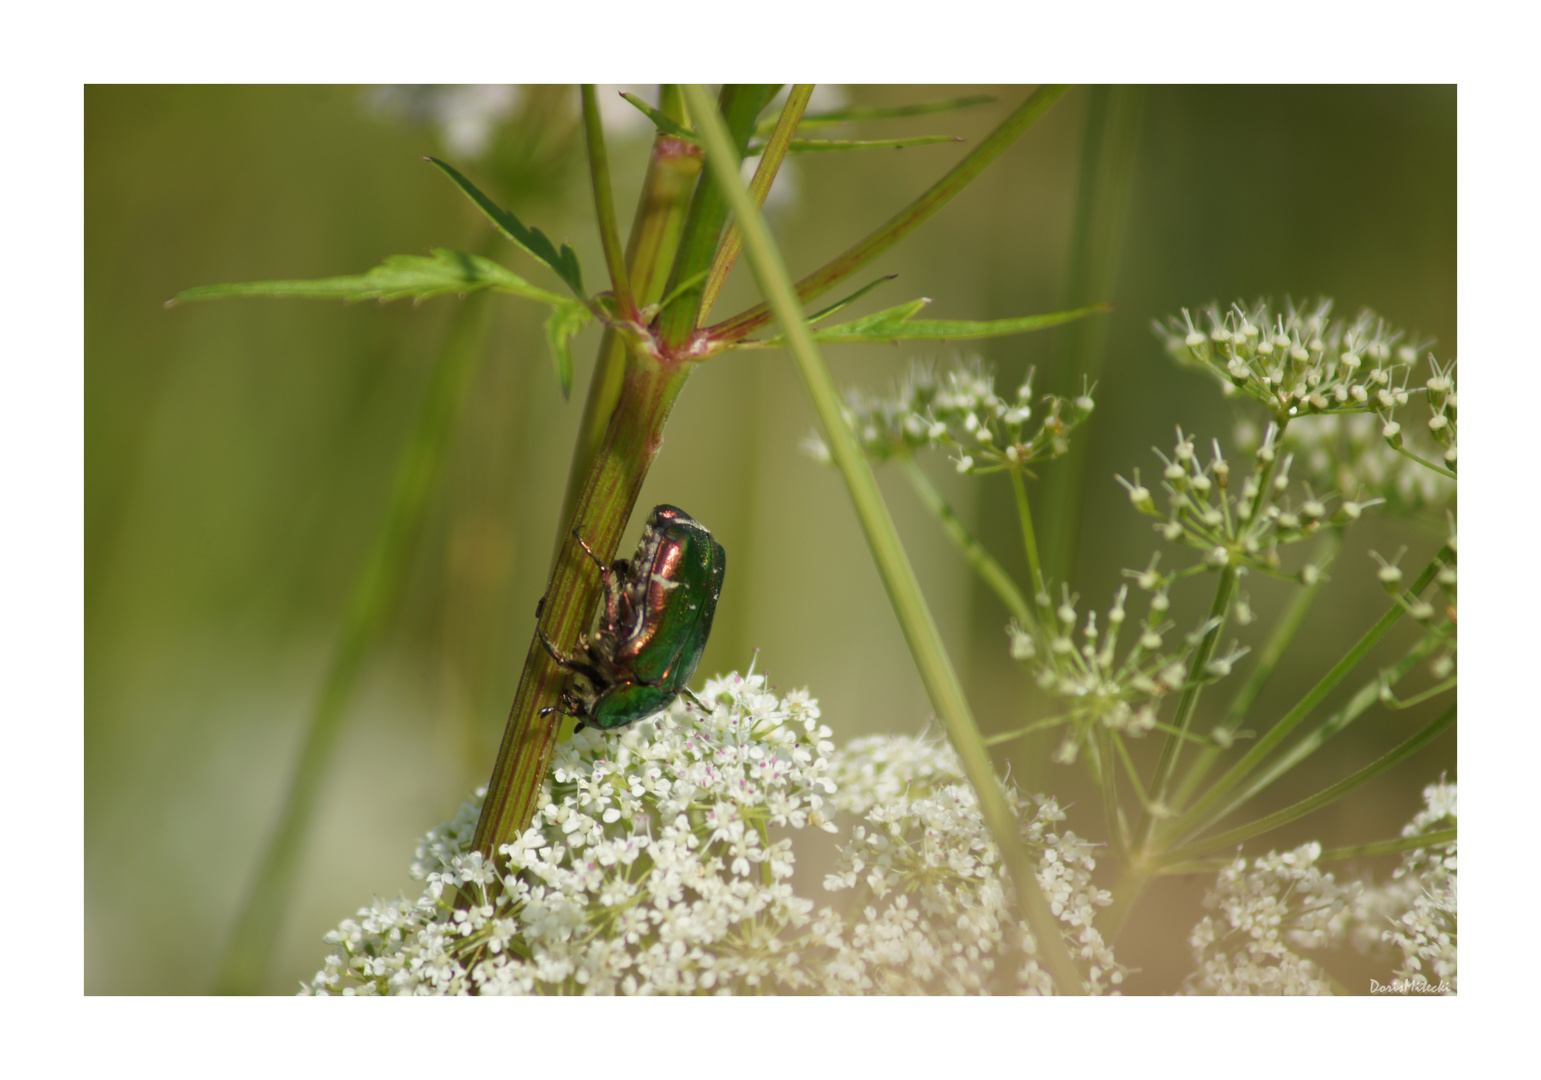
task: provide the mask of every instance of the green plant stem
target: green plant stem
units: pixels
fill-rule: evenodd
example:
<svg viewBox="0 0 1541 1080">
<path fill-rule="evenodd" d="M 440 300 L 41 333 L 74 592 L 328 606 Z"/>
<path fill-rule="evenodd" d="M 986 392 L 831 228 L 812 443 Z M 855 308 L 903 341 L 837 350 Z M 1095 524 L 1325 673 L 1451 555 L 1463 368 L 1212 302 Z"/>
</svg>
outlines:
<svg viewBox="0 0 1541 1080">
<path fill-rule="evenodd" d="M 1385 702 L 1388 709 L 1402 710 L 1416 705 L 1457 688 L 1457 678 L 1453 676 L 1408 698 L 1394 698 Z"/>
<path fill-rule="evenodd" d="M 1038 954 L 1062 994 L 1081 994 L 1082 983 L 1018 836 L 1019 824 L 1012 813 L 957 678 L 866 459 L 842 416 L 833 381 L 805 322 L 799 300 L 760 213 L 738 177 L 739 162 L 728 132 L 701 86 L 687 86 L 685 92 L 707 153 L 708 166 L 730 201 L 744 237 L 745 250 L 763 295 L 785 330 L 793 354 L 818 412 L 832 456 L 844 477 L 876 563 L 934 708 L 945 724 L 965 770 L 978 795 L 982 814 L 1011 873 L 1018 899 L 1037 940 Z"/>
<path fill-rule="evenodd" d="M 1431 634 L 1413 648 L 1388 670 L 1363 684 L 1344 706 L 1304 737 L 1267 768 L 1235 791 L 1229 798 L 1196 822 L 1184 833 L 1171 832 L 1168 837 L 1192 838 L 1229 815 L 1297 766 L 1376 703 L 1384 688 L 1395 685 L 1434 652 L 1444 639 Z"/>
<path fill-rule="evenodd" d="M 1025 624 L 1033 621 L 1028 605 L 1007 572 L 969 532 L 943 498 L 913 455 L 904 455 L 897 459 L 923 506 L 937 519 L 948 536 L 957 546 L 968 562 L 1001 601 L 1010 613 Z"/>
<path fill-rule="evenodd" d="M 1029 584 L 1039 611 L 1040 621 L 1047 622 L 1047 612 L 1040 609 L 1046 606 L 1043 599 L 1047 594 L 1047 583 L 1043 577 L 1030 505 L 1021 469 L 1014 468 L 1009 470 L 1022 533 L 1030 580 Z"/>
<path fill-rule="evenodd" d="M 1151 789 L 1155 804 L 1164 806 L 1169 782 L 1181 753 L 1182 746 L 1202 691 L 1202 677 L 1213 652 L 1236 592 L 1237 568 L 1228 564 L 1221 572 L 1210 614 L 1215 623 L 1202 639 L 1195 651 L 1185 681 L 1184 690 L 1172 722 L 1180 735 L 1169 734 L 1165 742 L 1155 771 Z M 1133 846 L 1142 851 L 1146 848 L 1155 817 L 1148 803 L 1142 810 Z"/>
<path fill-rule="evenodd" d="M 1170 807 L 1168 792 L 1203 685 L 1202 679 L 1235 596 L 1239 574 L 1234 553 L 1222 571 L 1209 617 L 1213 624 L 1195 651 L 1173 723 L 1177 733 L 1169 733 L 1157 764 L 1152 784 L 1153 803 L 1145 806 L 1136 830 L 1135 847 L 1147 855 L 1157 810 L 1167 811 Z M 1260 468 L 1253 474 L 1258 486 L 1239 528 L 1234 528 L 1227 517 L 1226 528 L 1236 536 L 1244 536 L 1259 516 L 1270 495 L 1273 477 L 1281 459 L 1279 453 L 1275 452 L 1265 458 L 1259 457 Z M 1278 435 L 1282 437 L 1288 417 L 1280 421 Z"/>
<path fill-rule="evenodd" d="M 664 365 L 631 353 L 618 403 L 574 509 L 574 526 L 596 556 L 608 564 L 614 554 L 647 473 L 662 441 L 662 430 L 691 365 Z M 548 768 L 561 716 L 540 716 L 541 709 L 556 703 L 567 676 L 542 647 L 537 636 L 532 638 L 472 844 L 487 860 L 527 827 Z M 569 652 L 586 632 L 601 590 L 600 579 L 589 556 L 571 538 L 560 545 L 538 627 L 558 648 Z"/>
<path fill-rule="evenodd" d="M 663 427 L 693 364 L 679 359 L 659 359 L 625 349 L 624 373 L 601 440 L 592 456 L 572 506 L 571 525 L 564 519 L 537 633 L 532 638 L 473 840 L 473 848 L 491 861 L 499 847 L 526 829 L 547 771 L 560 723 L 559 715 L 541 716 L 542 710 L 556 704 L 567 675 L 546 652 L 539 639 L 541 632 L 559 649 L 569 652 L 587 631 L 602 585 L 589 557 L 570 535 L 575 529 L 602 562 L 610 562 L 662 439 Z M 718 184 L 697 182 L 662 294 L 668 295 L 705 270 L 728 212 Z M 722 100 L 734 117 L 735 131 L 744 143 L 769 87 L 724 86 Z M 685 303 L 693 320 L 700 286 L 680 289 L 678 298 L 660 314 L 660 325 Z M 574 463 L 576 473 L 585 447 L 582 432 Z M 656 267 L 665 248 L 661 242 L 653 250 Z M 655 162 L 661 160 L 659 139 L 655 144 Z M 655 216 L 645 206 L 638 219 Z"/>
<path fill-rule="evenodd" d="M 1392 446 L 1395 450 L 1404 456 L 1435 472 L 1454 480 L 1458 479 L 1456 472 L 1444 466 L 1428 460 L 1409 450 L 1405 446 Z"/>
<path fill-rule="evenodd" d="M 1078 308 L 1113 295 L 1133 183 L 1143 109 L 1143 87 L 1096 86 L 1088 88 L 1088 108 L 1063 308 Z M 1088 431 L 1071 440 L 1069 451 L 1045 476 L 1041 505 L 1045 511 L 1044 559 L 1051 577 L 1068 583 L 1073 577 L 1088 457 Z M 1108 319 L 1072 322 L 1059 332 L 1054 391 L 1072 399 L 1084 385 L 1095 384 L 1100 376 L 1109 326 Z"/>
<path fill-rule="evenodd" d="M 1368 858 L 1423 848 L 1433 848 L 1456 841 L 1458 829 L 1452 828 L 1362 845 L 1344 847 L 1323 852 L 1317 859 L 1318 864 Z"/>
<path fill-rule="evenodd" d="M 1135 861 L 1122 869 L 1111 891 L 1113 901 L 1096 917 L 1096 925 L 1105 941 L 1110 945 L 1114 944 L 1126 921 L 1128 915 L 1134 904 L 1158 871 L 1153 864 L 1136 855 L 1130 855 Z"/>
<path fill-rule="evenodd" d="M 705 172 L 698 183 L 687 217 L 678 255 L 671 270 L 664 295 L 678 295 L 659 313 L 656 332 L 660 348 L 668 354 L 678 353 L 697 332 L 706 278 L 698 285 L 681 289 L 681 285 L 711 268 L 730 209 L 720 181 Z M 729 85 L 723 85 L 719 98 L 722 114 L 726 117 L 734 149 L 740 158 L 746 149 L 758 114 L 765 102 L 779 87 L 769 85 Z M 700 111 L 690 105 L 691 114 Z"/>
<path fill-rule="evenodd" d="M 806 118 L 801 126 L 802 130 L 812 130 L 860 121 L 890 119 L 928 115 L 992 103 L 998 99 L 989 95 L 971 95 L 963 97 L 896 107 L 880 106 L 852 106 L 811 115 Z M 762 124 L 756 134 L 763 134 L 766 125 Z"/>
<path fill-rule="evenodd" d="M 665 135 L 655 139 L 627 246 L 628 275 L 637 304 L 653 303 L 661 296 L 670 263 L 675 258 L 690 196 L 703 162 L 695 147 Z M 621 391 L 628 349 L 625 339 L 608 327 L 601 341 L 596 368 L 590 384 L 569 473 L 553 562 L 569 536 L 577 501 L 591 469 Z M 677 86 L 665 85 L 661 90 L 661 108 L 672 115 L 683 115 Z"/>
<path fill-rule="evenodd" d="M 919 226 L 968 185 L 1069 90 L 1067 86 L 1044 85 L 1035 92 L 996 129 L 932 187 L 851 248 L 795 283 L 797 300 L 804 301 L 818 295 L 854 274 Z M 763 302 L 705 331 L 714 339 L 734 341 L 743 338 L 771 321 L 771 309 Z"/>
<path fill-rule="evenodd" d="M 343 622 L 320 693 L 311 712 L 275 830 L 271 836 L 224 953 L 215 988 L 221 994 L 251 994 L 259 991 L 287 911 L 321 792 L 363 664 L 389 626 L 411 568 L 411 561 L 453 431 L 483 350 L 489 302 L 485 295 L 468 297 L 455 312 L 414 429 L 398 466 L 384 521 L 352 589 Z"/>
<path fill-rule="evenodd" d="M 1103 769 L 1104 781 L 1098 785 L 1101 791 L 1103 808 L 1114 856 L 1121 864 L 1130 861 L 1123 815 L 1119 806 L 1117 785 L 1113 769 Z M 1113 734 L 1099 725 L 1097 739 L 1103 759 L 1111 759 Z"/>
<path fill-rule="evenodd" d="M 1445 713 L 1391 751 L 1343 780 L 1310 797 L 1262 818 L 1159 856 L 1158 862 L 1180 863 L 1222 848 L 1232 847 L 1331 804 L 1422 749 L 1451 726 L 1456 718 L 1456 706 L 1452 703 Z"/>
<path fill-rule="evenodd" d="M 1401 618 L 1404 612 L 1404 602 L 1411 604 L 1428 585 L 1451 554 L 1447 548 L 1442 548 L 1400 601 L 1394 604 L 1328 673 L 1229 770 L 1174 822 L 1164 831 L 1171 836 L 1189 835 L 1197 823 L 1207 818 L 1212 810 L 1278 746 L 1364 658 L 1369 652 Z"/>
<path fill-rule="evenodd" d="M 1005 743 L 1028 735 L 1040 730 L 1045 730 L 1061 724 L 1074 718 L 1071 713 L 1066 713 L 1039 719 L 1021 728 L 987 737 L 984 741 L 987 746 L 993 746 Z"/>
<path fill-rule="evenodd" d="M 1360 845 L 1349 846 L 1325 851 L 1316 859 L 1317 865 L 1365 859 L 1419 849 L 1430 849 L 1457 841 L 1458 830 L 1453 828 Z M 1162 866 L 1160 873 L 1165 876 L 1199 873 L 1214 873 L 1233 861 L 1234 855 L 1216 858 L 1200 859 Z"/>
<path fill-rule="evenodd" d="M 1274 629 L 1247 681 L 1237 694 L 1219 730 L 1234 731 L 1239 728 L 1313 607 L 1325 584 L 1325 576 L 1298 592 Z M 1173 801 L 1176 807 L 1184 806 L 1210 769 L 1224 751 L 1222 746 L 1211 744 L 1204 748 L 1186 774 Z M 1329 550 L 1323 563 L 1330 563 L 1342 546 L 1343 529 L 1332 529 Z"/>
<path fill-rule="evenodd" d="M 619 314 L 623 318 L 635 318 L 635 306 L 627 269 L 627 261 L 620 243 L 608 158 L 594 84 L 584 84 L 580 90 L 590 173 L 602 246 Z"/>
<path fill-rule="evenodd" d="M 1422 832 L 1410 837 L 1397 837 L 1393 840 L 1379 840 L 1372 844 L 1355 844 L 1349 847 L 1332 847 L 1316 857 L 1316 864 L 1343 863 L 1418 849 L 1429 849 L 1456 842 L 1456 829 L 1437 829 L 1432 832 Z M 1224 855 L 1224 857 L 1197 858 L 1186 863 L 1175 863 L 1160 867 L 1161 877 L 1176 877 L 1181 874 L 1211 874 L 1230 865 L 1235 855 Z"/>
<path fill-rule="evenodd" d="M 763 207 L 774 180 L 785 158 L 814 88 L 814 84 L 794 84 L 791 89 L 768 141 L 761 154 L 749 189 L 757 207 Z M 709 314 L 742 248 L 742 240 L 738 227 L 735 223 L 730 225 L 713 261 L 704 289 L 697 323 L 703 322 Z"/>
</svg>

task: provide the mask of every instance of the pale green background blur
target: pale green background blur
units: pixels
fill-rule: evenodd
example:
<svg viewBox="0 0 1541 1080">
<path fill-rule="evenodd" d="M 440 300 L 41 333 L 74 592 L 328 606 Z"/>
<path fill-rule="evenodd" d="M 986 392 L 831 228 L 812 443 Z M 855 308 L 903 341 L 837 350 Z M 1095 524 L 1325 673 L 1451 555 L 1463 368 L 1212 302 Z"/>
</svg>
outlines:
<svg viewBox="0 0 1541 1080">
<path fill-rule="evenodd" d="M 431 130 L 371 111 L 360 88 L 96 87 L 86 90 L 87 436 L 86 992 L 205 993 L 268 828 L 358 566 L 381 520 L 391 479 L 455 299 L 387 306 L 248 300 L 163 310 L 162 301 L 192 284 L 359 273 L 387 254 L 483 244 L 487 226 L 421 154 L 448 154 Z M 1150 319 L 1214 300 L 1332 294 L 1347 315 L 1366 305 L 1456 354 L 1454 88 L 1161 88 L 1149 91 L 1091 449 L 1076 585 L 1087 603 L 1105 610 L 1123 566 L 1143 565 L 1157 542 L 1112 479 L 1171 445 L 1172 426 L 1228 440 L 1234 413 L 1205 379 L 1174 369 L 1149 330 Z M 394 633 L 366 667 L 268 987 L 290 993 L 321 965 L 321 935 L 371 896 L 414 887 L 405 873 L 415 839 L 487 778 L 542 591 L 566 469 L 598 334 L 580 336 L 574 401 L 561 402 L 532 304 L 496 297 L 492 338 L 436 497 Z M 837 476 L 798 452 L 813 416 L 787 356 L 763 351 L 713 360 L 690 379 L 639 505 L 674 502 L 705 522 L 727 548 L 730 569 L 701 675 L 757 664 L 782 688 L 809 686 L 840 740 L 868 732 L 920 730 L 931 714 Z M 929 295 L 929 317 L 983 319 L 1054 310 L 1061 298 L 1087 93 L 1076 90 L 934 220 L 856 280 L 900 274 L 858 312 Z M 950 145 L 796 159 L 796 198 L 772 219 L 794 275 L 811 269 L 864 234 L 937 178 L 964 150 Z M 1031 720 L 1028 681 L 1006 658 L 1005 610 L 978 585 L 896 475 L 879 475 L 986 734 Z M 1405 565 L 1423 565 L 1437 534 L 1405 525 L 1372 523 L 1351 534 L 1333 583 L 1259 709 L 1269 719 L 1384 609 L 1365 549 L 1411 547 Z M 1418 806 L 1418 789 L 1456 761 L 1450 735 L 1385 781 L 1278 837 L 1343 843 L 1391 837 Z M 574 157 L 513 197 L 495 182 L 495 162 L 463 167 L 525 218 L 576 245 L 595 289 L 603 276 L 586 183 Z M 1133 989 L 1168 990 L 1187 964 L 1185 938 L 1203 883 L 1164 884 L 1137 913 L 1119 957 L 1148 971 Z M 1013 572 L 1022 565 L 1008 485 L 999 478 L 963 481 L 938 459 L 931 471 L 953 503 Z M 1297 797 L 1360 766 L 1419 720 L 1406 714 L 1368 716 L 1277 794 Z M 954 132 L 976 142 L 1028 91 L 1006 86 L 995 106 L 857 129 L 858 137 Z M 1077 801 L 1070 827 L 1097 836 L 1097 814 L 1078 771 L 1043 764 L 1041 743 L 1013 750 L 1013 775 Z M 882 388 L 912 356 L 951 356 L 955 348 L 848 347 L 829 356 L 838 381 Z M 1053 332 L 978 344 L 1008 385 L 1056 356 Z M 647 140 L 617 136 L 612 151 L 620 206 L 629 219 Z M 927 101 L 978 89 L 853 87 L 855 103 Z M 754 298 L 740 272 L 716 310 L 724 317 Z M 549 275 L 504 244 L 496 256 L 540 284 Z M 1253 583 L 1263 627 L 1285 593 Z M 548 92 L 546 112 L 574 109 L 575 92 Z"/>
</svg>

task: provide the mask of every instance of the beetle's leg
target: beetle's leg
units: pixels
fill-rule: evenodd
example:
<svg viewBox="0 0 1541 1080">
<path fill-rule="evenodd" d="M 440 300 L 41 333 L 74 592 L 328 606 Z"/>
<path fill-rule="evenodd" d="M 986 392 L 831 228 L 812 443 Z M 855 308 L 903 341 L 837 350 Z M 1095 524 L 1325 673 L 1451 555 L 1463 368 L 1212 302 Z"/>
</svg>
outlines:
<svg viewBox="0 0 1541 1080">
<path fill-rule="evenodd" d="M 537 627 L 537 637 L 552 659 L 563 668 L 577 673 L 588 679 L 597 686 L 602 687 L 609 684 L 610 680 L 606 679 L 598 669 L 585 661 L 564 654 L 558 650 L 541 629 Z"/>
<path fill-rule="evenodd" d="M 687 688 L 680 688 L 682 689 L 678 692 L 703 713 L 709 713 L 710 711 L 705 705 L 692 691 Z"/>
<path fill-rule="evenodd" d="M 611 576 L 604 580 L 604 630 L 613 637 L 624 637 L 633 631 L 633 600 L 626 586 L 631 565 L 625 560 L 617 560 L 612 566 Z"/>
<path fill-rule="evenodd" d="M 582 549 L 598 567 L 602 578 L 608 580 L 611 570 L 593 551 L 582 537 L 576 524 L 572 530 L 572 535 Z"/>
<path fill-rule="evenodd" d="M 547 596 L 544 593 L 538 600 L 535 611 L 535 616 L 537 620 L 542 616 Z"/>
<path fill-rule="evenodd" d="M 586 725 L 583 720 L 588 714 L 582 710 L 582 703 L 569 692 L 564 692 L 556 705 L 545 706 L 538 711 L 538 715 L 543 719 L 548 717 L 554 713 L 575 717 L 578 721 L 574 732 L 583 730 Z"/>
<path fill-rule="evenodd" d="M 630 603 L 623 586 L 616 583 L 626 581 L 630 571 L 630 563 L 625 559 L 619 559 L 608 565 L 604 563 L 586 542 L 575 525 L 571 533 L 584 552 L 597 566 L 604 591 L 604 630 L 612 635 L 620 634 L 623 624 L 630 621 Z"/>
</svg>

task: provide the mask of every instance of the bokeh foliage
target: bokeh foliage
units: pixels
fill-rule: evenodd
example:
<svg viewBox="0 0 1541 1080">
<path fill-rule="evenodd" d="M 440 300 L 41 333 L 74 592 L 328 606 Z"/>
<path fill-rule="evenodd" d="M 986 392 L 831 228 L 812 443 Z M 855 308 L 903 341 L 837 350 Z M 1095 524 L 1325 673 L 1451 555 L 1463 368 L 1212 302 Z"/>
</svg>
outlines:
<svg viewBox="0 0 1541 1080">
<path fill-rule="evenodd" d="M 358 564 L 379 526 L 393 472 L 456 298 L 387 306 L 256 300 L 163 311 L 161 302 L 191 284 L 360 273 L 391 253 L 484 249 L 486 226 L 420 154 L 441 152 L 429 133 L 371 115 L 358 88 L 93 87 L 86 92 L 87 587 L 86 926 L 88 993 L 204 992 L 275 807 Z M 1191 304 L 1261 295 L 1334 296 L 1345 313 L 1367 304 L 1455 356 L 1455 89 L 1414 87 L 1200 88 L 1149 89 L 1096 414 L 1086 428 L 1089 468 L 1075 585 L 1093 605 L 1110 600 L 1120 567 L 1144 564 L 1155 541 L 1112 479 L 1170 443 L 1172 425 L 1228 440 L 1234 412 L 1202 377 L 1172 367 L 1148 322 Z M 283 993 L 319 964 L 321 933 L 368 894 L 405 888 L 404 853 L 488 774 L 545 577 L 580 405 L 561 403 L 535 306 L 495 297 L 491 338 L 388 646 L 368 663 L 272 982 Z M 690 380 L 639 504 L 676 503 L 713 528 L 733 562 L 702 673 L 759 665 L 781 687 L 809 686 L 839 738 L 921 727 L 929 710 L 837 476 L 796 452 L 812 415 L 787 358 L 768 350 L 713 360 Z M 996 319 L 1061 305 L 1086 95 L 1075 91 L 961 197 L 872 269 L 901 276 L 856 311 L 933 296 L 928 318 Z M 1006 652 L 1005 610 L 977 583 L 898 475 L 879 476 L 985 733 L 1020 725 L 1032 697 Z M 794 274 L 823 261 L 928 185 L 962 151 L 943 145 L 797 159 L 797 200 L 772 220 Z M 1329 590 L 1258 708 L 1267 717 L 1342 651 L 1384 606 L 1366 547 L 1427 559 L 1439 536 L 1388 522 L 1352 533 Z M 1446 737 L 1411 766 L 1278 840 L 1347 843 L 1394 835 L 1440 767 L 1454 769 L 1454 737 Z M 602 264 L 583 175 L 557 171 L 514 208 L 596 269 Z M 940 488 L 1021 581 L 1014 507 L 1006 485 L 959 478 L 940 460 L 927 463 Z M 1166 945 L 1119 956 L 1153 970 L 1187 964 L 1182 918 L 1203 886 L 1175 880 L 1152 894 L 1127 933 Z M 882 389 L 911 356 L 951 352 L 859 344 L 831 353 L 838 381 Z M 1058 331 L 972 344 L 1011 383 L 1032 363 L 1048 371 Z M 1013 775 L 1070 801 L 1091 794 L 1075 771 L 1042 763 L 1042 745 L 1013 746 Z M 1367 719 L 1343 739 L 1342 756 L 1358 761 L 1421 723 L 1421 713 Z M 610 152 L 623 219 L 633 207 L 645 143 L 617 139 Z M 977 141 L 1024 95 L 1006 86 L 996 104 L 949 116 L 944 129 Z M 856 102 L 923 101 L 979 89 L 853 87 Z M 1325 760 L 1279 787 L 1281 803 L 1353 768 Z M 535 284 L 559 289 L 556 279 L 505 245 L 496 255 Z M 576 340 L 577 387 L 585 387 L 599 334 L 589 329 Z M 715 309 L 724 316 L 755 299 L 741 270 Z M 926 117 L 887 125 L 869 137 L 929 134 L 942 127 Z M 1286 594 L 1251 582 L 1262 626 Z M 549 96 L 554 116 L 576 108 L 577 90 Z"/>
</svg>

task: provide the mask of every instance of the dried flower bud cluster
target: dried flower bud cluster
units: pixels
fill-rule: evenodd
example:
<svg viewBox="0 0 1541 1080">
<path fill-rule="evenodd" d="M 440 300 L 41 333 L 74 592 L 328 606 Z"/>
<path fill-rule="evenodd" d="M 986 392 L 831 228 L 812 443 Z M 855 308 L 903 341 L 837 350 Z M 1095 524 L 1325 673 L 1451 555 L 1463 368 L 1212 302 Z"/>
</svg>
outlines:
<svg viewBox="0 0 1541 1080">
<path fill-rule="evenodd" d="M 1031 932 L 1013 916 L 1012 887 L 955 755 L 946 745 L 899 737 L 866 739 L 835 752 L 816 703 L 804 693 L 771 694 L 760 675 L 709 680 L 700 697 L 712 707 L 705 715 L 682 704 L 611 737 L 590 729 L 561 745 L 530 830 L 502 849 L 509 866 L 496 869 L 468 848 L 480 809 L 481 793 L 421 843 L 412 873 L 426 884 L 420 899 L 377 900 L 326 936 L 334 950 L 305 991 L 350 994 L 1046 992 L 1051 983 L 1037 962 Z M 1124 974 L 1092 925 L 1092 914 L 1110 900 L 1091 880 L 1093 846 L 1056 826 L 1065 817 L 1053 800 L 1038 798 L 1035 807 L 1011 792 L 1038 877 L 1093 993 L 1115 988 Z M 835 902 L 821 908 L 793 891 L 794 837 L 812 828 L 837 833 L 836 812 L 855 819 L 839 848 L 839 869 L 825 883 Z M 450 901 L 452 887 L 471 897 L 460 911 Z"/>
<path fill-rule="evenodd" d="M 1352 323 L 1329 319 L 1332 302 L 1323 298 L 1310 307 L 1299 309 L 1289 302 L 1277 313 L 1263 300 L 1247 308 L 1238 303 L 1223 311 L 1212 305 L 1206 313 L 1207 329 L 1197 327 L 1189 311 L 1154 327 L 1178 361 L 1215 372 L 1227 394 L 1241 392 L 1266 406 L 1282 424 L 1299 415 L 1385 411 L 1407 403 L 1409 373 L 1421 347 L 1402 343 L 1403 336 L 1370 311 L 1363 311 Z"/>
<path fill-rule="evenodd" d="M 1188 685 L 1192 653 L 1216 623 L 1210 619 L 1187 634 L 1171 635 L 1176 624 L 1166 616 L 1170 606 L 1169 590 L 1178 575 L 1164 575 L 1158 571 L 1158 556 L 1143 571 L 1125 571 L 1149 597 L 1145 618 L 1132 629 L 1132 642 L 1120 657 L 1118 647 L 1127 617 L 1128 585 L 1120 588 L 1099 629 L 1097 613 L 1089 610 L 1082 621 L 1077 609 L 1079 597 L 1062 588 L 1061 603 L 1041 620 L 1025 627 L 1014 620 L 1007 628 L 1013 659 L 1028 662 L 1039 688 L 1060 701 L 1065 711 L 1035 726 L 1067 726 L 1054 760 L 1067 765 L 1076 761 L 1081 747 L 1094 738 L 1097 726 L 1137 738 L 1156 727 L 1165 696 Z M 1203 684 L 1224 677 L 1247 650 L 1233 645 L 1229 652 L 1212 658 L 1205 671 L 1194 674 Z"/>
<path fill-rule="evenodd" d="M 1227 394 L 1243 393 L 1267 408 L 1280 428 L 1289 431 L 1282 445 L 1287 449 L 1312 448 L 1311 467 L 1319 481 L 1331 470 L 1331 485 L 1344 492 L 1366 489 L 1393 503 L 1425 504 L 1439 501 L 1454 486 L 1437 483 L 1435 476 L 1454 481 L 1457 467 L 1457 394 L 1455 361 L 1443 366 L 1431 355 L 1426 355 L 1427 375 L 1416 371 L 1425 344 L 1403 343 L 1403 335 L 1370 311 L 1362 312 L 1352 323 L 1329 319 L 1331 300 L 1320 300 L 1310 309 L 1297 309 L 1287 301 L 1283 312 L 1274 312 L 1265 301 L 1246 307 L 1238 303 L 1223 312 L 1213 306 L 1206 312 L 1207 330 L 1197 327 L 1188 310 L 1155 329 L 1177 361 L 1214 372 Z M 1429 409 L 1427 419 L 1408 430 L 1397 414 L 1417 395 Z M 1320 424 L 1319 418 L 1363 413 L 1366 422 L 1341 428 Z M 1408 459 L 1400 467 L 1388 453 L 1371 451 L 1372 430 L 1388 452 Z M 1434 477 L 1421 476 L 1406 467 L 1413 462 L 1428 469 Z M 1318 451 L 1330 447 L 1326 462 Z M 1301 429 L 1300 420 L 1314 421 Z"/>
<path fill-rule="evenodd" d="M 1454 481 L 1458 460 L 1457 435 L 1457 381 L 1455 360 L 1442 368 L 1431 354 L 1428 358 L 1430 373 L 1424 384 L 1424 397 L 1430 414 L 1422 426 L 1438 448 L 1437 454 L 1428 454 L 1418 446 L 1419 438 L 1403 431 L 1402 426 L 1395 418 L 1395 406 L 1390 406 L 1378 411 L 1383 422 L 1382 433 L 1388 444 L 1422 464 L 1445 475 Z"/>
<path fill-rule="evenodd" d="M 1068 433 L 1088 417 L 1094 408 L 1090 387 L 1072 400 L 1048 394 L 1034 401 L 1031 370 L 1011 400 L 996 395 L 993 376 L 977 358 L 940 372 L 931 364 L 914 364 L 887 397 L 851 389 L 843 413 L 871 460 L 880 462 L 930 447 L 952 450 L 959 472 L 982 474 L 1018 468 L 1059 457 L 1068 450 Z M 805 445 L 812 456 L 827 462 L 828 450 L 817 436 L 811 436 Z"/>
<path fill-rule="evenodd" d="M 1360 517 L 1364 510 L 1382 501 L 1378 498 L 1341 498 L 1333 492 L 1316 493 L 1308 483 L 1291 493 L 1291 473 L 1296 455 L 1280 449 L 1277 425 L 1269 424 L 1246 472 L 1237 478 L 1215 439 L 1207 462 L 1202 460 L 1193 440 L 1179 428 L 1171 457 L 1155 450 L 1163 465 L 1161 487 L 1166 496 L 1164 511 L 1135 469 L 1132 480 L 1118 477 L 1137 511 L 1158 519 L 1157 529 L 1166 540 L 1199 550 L 1210 568 L 1244 567 L 1278 576 L 1283 571 L 1279 547 L 1312 537 L 1325 525 L 1343 526 Z M 1313 580 L 1318 568 L 1308 566 L 1294 575 Z"/>
<path fill-rule="evenodd" d="M 1457 492 L 1454 479 L 1417 459 L 1438 457 L 1423 438 L 1408 431 L 1403 451 L 1392 446 L 1384 436 L 1385 424 L 1373 414 L 1313 416 L 1291 421 L 1279 443 L 1282 449 L 1294 455 L 1297 474 L 1316 489 L 1340 491 L 1382 500 L 1387 510 L 1407 517 L 1449 506 Z M 1238 452 L 1255 453 L 1262 441 L 1262 429 L 1249 421 L 1238 423 L 1233 440 Z"/>
</svg>

